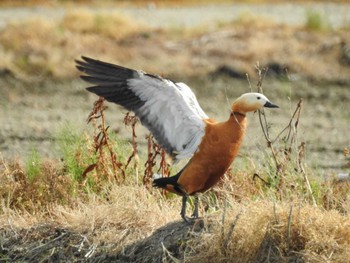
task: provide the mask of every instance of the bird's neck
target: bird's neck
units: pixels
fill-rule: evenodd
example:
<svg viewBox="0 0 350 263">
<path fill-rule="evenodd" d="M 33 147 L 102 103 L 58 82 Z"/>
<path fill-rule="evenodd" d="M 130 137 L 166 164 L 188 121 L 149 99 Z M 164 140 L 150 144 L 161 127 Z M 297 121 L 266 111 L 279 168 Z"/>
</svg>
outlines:
<svg viewBox="0 0 350 263">
<path fill-rule="evenodd" d="M 231 117 L 233 114 L 237 115 L 242 114 L 240 115 L 245 115 L 245 111 L 244 110 L 246 106 L 244 101 L 240 100 L 236 100 L 232 105 L 231 113 Z"/>
<path fill-rule="evenodd" d="M 230 116 L 227 122 L 229 124 L 231 129 L 237 130 L 237 133 L 242 133 L 242 135 L 244 135 L 246 128 L 247 118 L 246 120 L 246 115 L 240 112 L 231 112 Z M 239 131 L 241 132 L 238 132 Z"/>
<path fill-rule="evenodd" d="M 240 116 L 244 117 L 247 116 L 243 113 L 238 111 L 232 111 L 230 115 L 230 118 L 236 116 Z"/>
</svg>

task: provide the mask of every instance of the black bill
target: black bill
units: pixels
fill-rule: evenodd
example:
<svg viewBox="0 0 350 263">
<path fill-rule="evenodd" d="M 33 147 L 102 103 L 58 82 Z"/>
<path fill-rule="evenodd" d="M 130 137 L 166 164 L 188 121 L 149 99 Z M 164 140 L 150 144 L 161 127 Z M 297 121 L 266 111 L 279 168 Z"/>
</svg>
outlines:
<svg viewBox="0 0 350 263">
<path fill-rule="evenodd" d="M 280 107 L 274 104 L 269 101 L 267 101 L 264 105 L 264 107 L 271 108 L 278 108 Z"/>
</svg>

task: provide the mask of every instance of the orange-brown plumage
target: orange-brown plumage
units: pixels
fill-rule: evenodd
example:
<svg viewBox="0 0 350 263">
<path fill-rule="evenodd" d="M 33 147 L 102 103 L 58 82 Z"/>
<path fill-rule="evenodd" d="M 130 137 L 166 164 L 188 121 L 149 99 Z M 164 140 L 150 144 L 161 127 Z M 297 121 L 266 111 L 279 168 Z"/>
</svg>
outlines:
<svg viewBox="0 0 350 263">
<path fill-rule="evenodd" d="M 206 121 L 205 135 L 203 138 L 198 150 L 194 155 L 189 164 L 180 176 L 177 182 L 185 193 L 189 195 L 199 192 L 204 192 L 216 184 L 218 180 L 222 177 L 227 170 L 238 153 L 239 148 L 243 139 L 246 127 L 246 116 L 239 114 L 232 114 L 227 122 L 212 122 Z"/>
</svg>

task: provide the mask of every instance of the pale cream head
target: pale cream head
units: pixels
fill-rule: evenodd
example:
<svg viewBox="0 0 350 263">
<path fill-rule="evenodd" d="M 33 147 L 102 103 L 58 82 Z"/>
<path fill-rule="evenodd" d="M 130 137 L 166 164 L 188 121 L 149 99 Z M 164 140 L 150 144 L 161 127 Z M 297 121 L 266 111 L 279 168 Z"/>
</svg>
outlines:
<svg viewBox="0 0 350 263">
<path fill-rule="evenodd" d="M 233 111 L 231 112 L 238 112 L 244 114 L 248 112 L 255 111 L 260 109 L 264 107 L 274 108 L 278 108 L 278 106 L 270 102 L 270 100 L 264 95 L 260 93 L 246 93 L 242 95 L 241 95 L 237 100 L 233 102 L 231 110 Z"/>
</svg>

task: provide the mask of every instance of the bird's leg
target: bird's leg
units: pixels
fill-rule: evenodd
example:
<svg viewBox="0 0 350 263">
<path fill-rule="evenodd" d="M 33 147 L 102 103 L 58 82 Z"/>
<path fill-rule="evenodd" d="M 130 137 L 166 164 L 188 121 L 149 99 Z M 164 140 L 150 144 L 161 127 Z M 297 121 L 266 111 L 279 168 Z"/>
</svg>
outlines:
<svg viewBox="0 0 350 263">
<path fill-rule="evenodd" d="M 190 223 L 188 217 L 187 219 L 186 214 L 187 198 L 188 198 L 186 194 L 185 193 L 182 197 L 182 207 L 181 212 L 180 214 L 182 218 L 186 223 Z"/>
<path fill-rule="evenodd" d="M 198 207 L 199 199 L 198 195 L 195 195 L 194 200 L 194 206 L 193 215 L 192 213 L 191 217 L 196 219 L 197 218 L 199 217 Z"/>
</svg>

